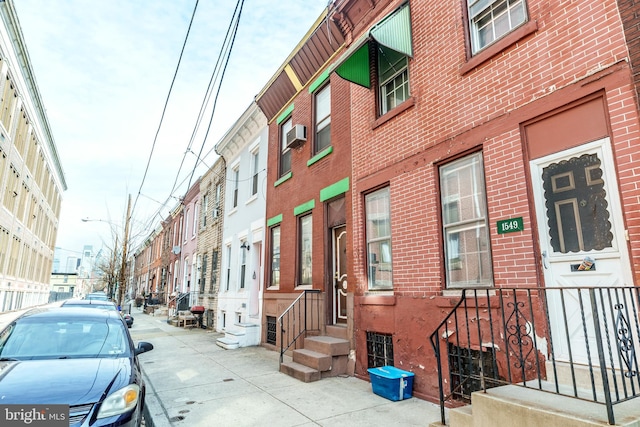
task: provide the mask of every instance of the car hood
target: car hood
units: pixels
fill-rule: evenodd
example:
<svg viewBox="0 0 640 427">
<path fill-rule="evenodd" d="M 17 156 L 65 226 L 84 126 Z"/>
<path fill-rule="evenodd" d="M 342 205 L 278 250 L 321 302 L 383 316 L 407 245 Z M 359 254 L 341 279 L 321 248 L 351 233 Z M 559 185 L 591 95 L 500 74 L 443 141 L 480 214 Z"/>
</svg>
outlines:
<svg viewBox="0 0 640 427">
<path fill-rule="evenodd" d="M 132 360 L 126 357 L 119 358 L 48 359 L 0 362 L 0 404 L 28 404 L 37 403 L 79 405 L 96 402 L 102 399 L 102 395 L 118 390 L 131 382 L 132 376 Z"/>
</svg>

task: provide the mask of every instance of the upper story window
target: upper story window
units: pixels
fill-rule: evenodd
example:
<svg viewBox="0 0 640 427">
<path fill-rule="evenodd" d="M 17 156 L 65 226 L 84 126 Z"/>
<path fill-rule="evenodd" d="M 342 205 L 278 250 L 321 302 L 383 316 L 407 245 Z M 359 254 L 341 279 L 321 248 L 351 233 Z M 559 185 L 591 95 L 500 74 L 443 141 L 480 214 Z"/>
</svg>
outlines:
<svg viewBox="0 0 640 427">
<path fill-rule="evenodd" d="M 205 227 L 207 223 L 208 207 L 208 203 L 209 197 L 208 199 L 208 194 L 203 195 L 202 204 L 202 227 Z"/>
<path fill-rule="evenodd" d="M 378 90 L 379 90 L 381 114 L 385 114 L 409 98 L 410 94 L 409 89 L 408 56 L 378 44 L 377 54 L 378 60 Z"/>
<path fill-rule="evenodd" d="M 287 145 L 287 132 L 292 129 L 293 123 L 291 116 L 290 118 L 283 122 L 280 128 L 280 145 L 279 172 L 279 176 L 281 177 L 291 171 L 291 149 Z"/>
<path fill-rule="evenodd" d="M 195 237 L 197 234 L 198 223 L 199 215 L 198 208 L 200 207 L 196 204 L 195 203 L 193 217 L 192 233 L 192 237 Z"/>
<path fill-rule="evenodd" d="M 472 55 L 493 43 L 519 26 L 527 20 L 526 5 L 525 0 L 468 0 L 468 6 L 469 28 L 471 41 Z"/>
<path fill-rule="evenodd" d="M 409 60 L 413 55 L 410 8 L 409 2 L 405 2 L 395 10 L 374 25 L 358 39 L 353 42 L 337 63 L 335 70 L 338 75 L 349 81 L 370 89 L 374 88 L 379 106 L 378 113 L 381 117 L 410 99 Z"/>
<path fill-rule="evenodd" d="M 213 219 L 218 217 L 220 212 L 221 192 L 221 185 L 222 184 L 218 183 L 215 188 L 214 199 L 212 211 L 212 215 Z"/>
<path fill-rule="evenodd" d="M 258 186 L 259 180 L 258 181 L 259 173 L 259 150 L 257 149 L 251 153 L 252 173 L 250 192 L 251 196 L 257 195 L 258 190 Z"/>
<path fill-rule="evenodd" d="M 232 207 L 235 208 L 238 206 L 238 202 L 239 182 L 239 167 L 236 167 L 233 171 L 233 182 L 234 188 L 233 192 Z"/>
<path fill-rule="evenodd" d="M 317 153 L 323 150 L 331 145 L 331 88 L 329 84 L 324 87 L 315 94 L 315 125 L 314 152 Z"/>
</svg>

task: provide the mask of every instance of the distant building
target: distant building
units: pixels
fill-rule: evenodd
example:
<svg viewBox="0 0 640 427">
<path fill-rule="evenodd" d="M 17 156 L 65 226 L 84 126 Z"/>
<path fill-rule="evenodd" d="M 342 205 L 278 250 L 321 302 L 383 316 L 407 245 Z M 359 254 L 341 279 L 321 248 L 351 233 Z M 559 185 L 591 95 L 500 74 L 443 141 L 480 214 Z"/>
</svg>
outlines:
<svg viewBox="0 0 640 427">
<path fill-rule="evenodd" d="M 3 184 L 0 188 L 0 297 L 0 311 L 9 311 L 48 302 L 49 284 L 63 192 L 67 187 L 62 167 L 30 62 L 14 5 L 12 0 L 0 1 L 0 122 L 0 180 Z"/>
</svg>

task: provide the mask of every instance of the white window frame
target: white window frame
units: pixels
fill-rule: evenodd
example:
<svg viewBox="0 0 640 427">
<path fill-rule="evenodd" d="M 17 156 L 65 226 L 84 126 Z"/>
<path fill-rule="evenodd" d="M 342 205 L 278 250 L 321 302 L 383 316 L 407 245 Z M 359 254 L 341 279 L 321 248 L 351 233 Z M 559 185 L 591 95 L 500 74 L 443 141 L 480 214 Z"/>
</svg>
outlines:
<svg viewBox="0 0 640 427">
<path fill-rule="evenodd" d="M 280 125 L 281 139 L 281 149 L 279 155 L 279 161 L 278 165 L 279 171 L 279 177 L 283 176 L 290 172 L 291 172 L 292 165 L 291 156 L 292 158 L 291 149 L 287 145 L 287 132 L 292 129 L 293 125 L 292 117 L 291 116 Z M 283 159 L 288 155 L 288 160 L 289 166 L 287 170 L 283 170 Z"/>
<path fill-rule="evenodd" d="M 331 122 L 331 87 L 329 83 L 315 93 L 314 99 L 315 105 L 315 135 L 314 142 L 315 154 L 331 146 L 330 128 Z M 319 146 L 320 138 L 320 133 L 327 128 L 328 126 L 329 138 L 329 143 L 321 147 Z"/>
<path fill-rule="evenodd" d="M 313 281 L 313 218 L 311 214 L 309 214 L 298 217 L 298 281 L 297 285 L 301 286 L 312 285 Z"/>
<path fill-rule="evenodd" d="M 390 188 L 388 186 L 372 192 L 365 195 L 365 226 L 367 275 L 368 289 L 372 291 L 385 290 L 393 290 L 393 276 L 391 214 Z"/>
<path fill-rule="evenodd" d="M 527 8 L 526 0 L 467 0 L 467 10 L 472 54 L 475 54 L 494 43 L 515 29 L 528 21 Z M 488 36 L 484 41 L 482 34 Z"/>
<path fill-rule="evenodd" d="M 409 64 L 409 57 L 401 53 L 381 45 L 377 45 L 378 64 L 377 68 L 378 82 L 378 87 L 380 99 L 380 113 L 383 115 L 395 108 L 410 97 Z M 383 68 L 381 64 L 387 62 L 388 55 L 398 55 L 398 60 L 385 68 L 394 69 L 393 73 L 383 79 L 382 72 Z"/>
<path fill-rule="evenodd" d="M 482 151 L 461 158 L 440 166 L 440 185 L 445 271 L 447 288 L 459 288 L 485 286 L 491 286 L 493 282 L 492 262 L 487 207 Z"/>
<path fill-rule="evenodd" d="M 251 197 L 257 196 L 259 183 L 259 168 L 260 164 L 259 159 L 260 152 L 258 147 L 251 151 L 251 164 L 252 176 L 249 182 L 250 187 L 249 192 Z"/>
</svg>

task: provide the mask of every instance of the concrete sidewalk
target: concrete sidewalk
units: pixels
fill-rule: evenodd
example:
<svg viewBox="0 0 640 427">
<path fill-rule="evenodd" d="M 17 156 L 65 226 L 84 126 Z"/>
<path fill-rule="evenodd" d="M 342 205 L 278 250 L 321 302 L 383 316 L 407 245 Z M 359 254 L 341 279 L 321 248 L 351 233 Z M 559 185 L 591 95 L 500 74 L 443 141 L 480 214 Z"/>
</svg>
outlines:
<svg viewBox="0 0 640 427">
<path fill-rule="evenodd" d="M 253 347 L 225 350 L 214 343 L 221 334 L 196 328 L 184 329 L 167 324 L 166 318 L 144 314 L 140 309 L 133 308 L 134 324 L 130 331 L 135 343 L 146 340 L 154 345 L 154 350 L 139 356 L 147 387 L 146 401 L 148 414 L 146 426 L 164 427 L 169 426 L 318 426 L 426 426 L 440 419 L 439 406 L 416 398 L 393 402 L 373 393 L 369 382 L 351 377 L 326 378 L 316 382 L 304 383 L 278 371 L 278 353 L 261 347 Z"/>
</svg>

